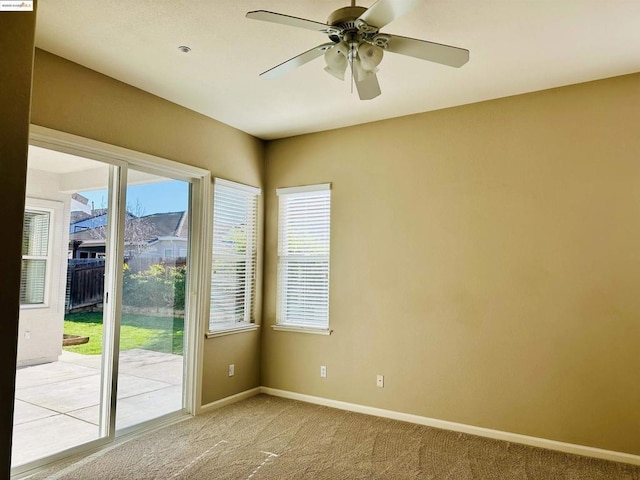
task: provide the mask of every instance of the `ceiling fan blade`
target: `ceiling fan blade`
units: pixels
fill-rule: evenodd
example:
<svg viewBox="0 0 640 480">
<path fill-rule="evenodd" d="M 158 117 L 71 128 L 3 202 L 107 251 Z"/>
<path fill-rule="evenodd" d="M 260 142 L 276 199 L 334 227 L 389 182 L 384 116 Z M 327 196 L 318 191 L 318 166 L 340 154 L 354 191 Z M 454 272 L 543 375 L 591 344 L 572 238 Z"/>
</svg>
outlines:
<svg viewBox="0 0 640 480">
<path fill-rule="evenodd" d="M 389 35 L 389 39 L 386 51 L 409 56 L 454 67 L 460 67 L 469 61 L 469 51 L 462 48 L 430 42 L 422 40 L 393 35 Z"/>
<path fill-rule="evenodd" d="M 423 2 L 423 0 L 379 0 L 363 13 L 358 19 L 365 21 L 369 25 L 381 28 L 393 21 L 395 19 L 407 13 Z"/>
<path fill-rule="evenodd" d="M 246 14 L 246 18 L 264 21 L 318 31 L 323 33 L 327 33 L 327 29 L 329 26 L 327 24 L 305 19 L 268 11 L 259 10 L 257 11 L 251 11 Z"/>
<path fill-rule="evenodd" d="M 353 73 L 356 87 L 360 100 L 369 100 L 374 98 L 380 95 L 381 91 L 377 77 L 374 72 L 370 74 L 359 80 L 358 69 L 353 67 Z"/>
<path fill-rule="evenodd" d="M 284 62 L 260 74 L 261 77 L 266 78 L 274 78 L 279 77 L 298 67 L 303 65 L 316 58 L 323 55 L 327 49 L 335 45 L 334 43 L 330 42 L 315 47 Z"/>
</svg>

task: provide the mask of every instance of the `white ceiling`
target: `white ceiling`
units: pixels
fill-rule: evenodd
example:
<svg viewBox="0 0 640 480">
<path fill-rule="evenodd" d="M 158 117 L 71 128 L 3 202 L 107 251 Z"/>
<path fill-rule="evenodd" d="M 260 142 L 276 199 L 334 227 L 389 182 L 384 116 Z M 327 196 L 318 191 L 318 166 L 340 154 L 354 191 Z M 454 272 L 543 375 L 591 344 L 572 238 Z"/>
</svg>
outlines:
<svg viewBox="0 0 640 480">
<path fill-rule="evenodd" d="M 427 0 L 413 12 L 389 24 L 381 31 L 470 49 L 470 62 L 458 69 L 388 53 L 381 64 L 378 76 L 383 95 L 369 101 L 360 101 L 347 82 L 340 82 L 323 71 L 324 62 L 321 57 L 276 80 L 260 79 L 257 74 L 326 41 L 326 36 L 317 32 L 246 19 L 245 12 L 263 9 L 323 22 L 333 10 L 350 4 L 349 0 L 39 0 L 36 45 L 41 48 L 206 115 L 261 138 L 273 139 L 438 109 L 640 71 L 640 0 Z M 191 46 L 192 52 L 185 55 L 178 50 L 179 45 Z M 361 0 L 357 4 L 369 7 L 375 0 Z"/>
</svg>

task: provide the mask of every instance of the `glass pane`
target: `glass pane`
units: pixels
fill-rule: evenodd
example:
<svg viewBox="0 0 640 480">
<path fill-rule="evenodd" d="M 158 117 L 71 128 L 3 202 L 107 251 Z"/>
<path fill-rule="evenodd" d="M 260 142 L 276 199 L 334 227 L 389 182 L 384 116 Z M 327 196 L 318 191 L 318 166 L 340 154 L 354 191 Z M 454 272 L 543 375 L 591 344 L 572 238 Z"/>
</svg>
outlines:
<svg viewBox="0 0 640 480">
<path fill-rule="evenodd" d="M 187 272 L 187 252 L 189 240 L 189 183 L 149 174 L 130 169 L 127 190 L 127 211 L 125 223 L 125 247 L 119 354 L 118 383 L 118 402 L 115 428 L 119 430 L 183 409 L 183 366 L 185 319 L 185 287 Z"/>
<path fill-rule="evenodd" d="M 22 305 L 31 304 L 43 304 L 45 300 L 46 261 L 46 260 L 23 259 L 22 262 L 20 300 Z"/>
<path fill-rule="evenodd" d="M 37 304 L 38 308 L 22 308 L 20 312 L 13 435 L 12 467 L 18 467 L 101 438 L 100 411 L 102 376 L 103 309 L 106 239 L 106 201 L 110 167 L 103 163 L 31 146 L 29 150 L 26 208 L 23 233 L 21 300 L 23 304 Z M 88 198 L 94 189 L 101 189 L 105 197 L 104 205 L 93 205 Z M 91 228 L 88 224 L 102 218 L 101 228 Z M 69 234 L 69 242 L 64 241 L 66 230 Z M 65 190 L 60 190 L 59 185 L 65 185 Z"/>
<path fill-rule="evenodd" d="M 35 256 L 47 256 L 49 238 L 50 212 L 34 211 L 26 210 L 24 218 L 22 250 L 22 255 Z"/>
</svg>

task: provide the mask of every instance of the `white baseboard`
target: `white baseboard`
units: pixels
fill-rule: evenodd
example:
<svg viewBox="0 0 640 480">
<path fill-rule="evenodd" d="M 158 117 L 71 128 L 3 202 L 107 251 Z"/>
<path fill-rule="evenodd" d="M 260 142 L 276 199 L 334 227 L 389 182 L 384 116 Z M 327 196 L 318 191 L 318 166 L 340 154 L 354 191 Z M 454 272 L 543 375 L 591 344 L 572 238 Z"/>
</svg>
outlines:
<svg viewBox="0 0 640 480">
<path fill-rule="evenodd" d="M 252 397 L 261 393 L 261 387 L 256 387 L 222 399 L 200 406 L 197 411 L 196 415 L 207 413 L 220 408 Z"/>
<path fill-rule="evenodd" d="M 266 387 L 260 387 L 259 391 L 266 394 L 344 410 L 397 420 L 448 430 L 547 449 L 573 454 L 636 465 L 640 465 L 640 456 L 636 455 L 574 444 L 536 437 L 496 430 L 437 419 L 383 409 L 329 399 Z"/>
</svg>

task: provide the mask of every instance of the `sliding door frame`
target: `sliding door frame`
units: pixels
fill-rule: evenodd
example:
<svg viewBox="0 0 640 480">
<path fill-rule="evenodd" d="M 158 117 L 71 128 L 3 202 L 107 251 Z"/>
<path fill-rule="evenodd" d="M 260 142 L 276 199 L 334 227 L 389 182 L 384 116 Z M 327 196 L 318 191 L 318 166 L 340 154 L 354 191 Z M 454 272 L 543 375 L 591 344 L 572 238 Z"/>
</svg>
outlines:
<svg viewBox="0 0 640 480">
<path fill-rule="evenodd" d="M 121 310 L 121 301 L 112 301 L 117 298 L 112 292 L 122 292 L 122 271 L 117 260 L 124 249 L 124 210 L 128 168 L 156 175 L 160 175 L 190 183 L 189 209 L 190 214 L 187 280 L 187 303 L 185 313 L 185 350 L 183 378 L 183 411 L 177 415 L 198 414 L 201 408 L 203 350 L 208 311 L 207 289 L 197 286 L 208 286 L 210 279 L 211 243 L 212 217 L 211 174 L 208 170 L 36 125 L 30 125 L 30 144 L 36 146 L 103 162 L 111 165 L 109 178 L 110 196 L 109 200 L 110 226 L 107 233 L 112 252 L 108 256 L 112 273 L 105 278 L 106 307 L 110 318 L 117 318 Z M 118 357 L 119 327 L 118 322 L 108 322 L 114 347 L 103 353 L 103 372 L 100 433 L 101 438 L 83 445 L 55 454 L 44 459 L 11 470 L 13 475 L 29 471 L 51 462 L 113 442 L 116 436 L 115 427 L 115 410 Z M 176 414 L 170 414 L 159 419 L 118 431 L 117 437 L 160 425 L 173 418 Z"/>
</svg>

